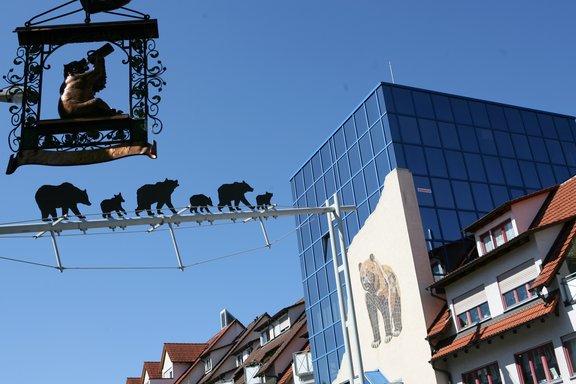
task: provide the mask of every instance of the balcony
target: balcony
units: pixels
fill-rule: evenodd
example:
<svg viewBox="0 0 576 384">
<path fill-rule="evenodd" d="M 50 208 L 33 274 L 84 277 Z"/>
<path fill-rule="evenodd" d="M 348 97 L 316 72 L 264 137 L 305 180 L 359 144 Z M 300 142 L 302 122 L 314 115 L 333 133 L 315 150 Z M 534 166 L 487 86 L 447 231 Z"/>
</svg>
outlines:
<svg viewBox="0 0 576 384">
<path fill-rule="evenodd" d="M 302 379 L 304 379 L 310 376 L 313 376 L 314 370 L 313 372 L 312 358 L 310 352 L 298 352 L 293 354 L 294 370 L 295 375 L 296 375 Z"/>
</svg>

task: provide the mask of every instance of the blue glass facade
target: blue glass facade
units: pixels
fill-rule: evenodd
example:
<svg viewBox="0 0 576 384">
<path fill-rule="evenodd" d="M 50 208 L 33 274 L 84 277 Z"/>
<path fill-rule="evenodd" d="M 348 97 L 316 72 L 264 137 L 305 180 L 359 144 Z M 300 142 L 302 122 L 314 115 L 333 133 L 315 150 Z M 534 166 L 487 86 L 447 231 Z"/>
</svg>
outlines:
<svg viewBox="0 0 576 384">
<path fill-rule="evenodd" d="M 358 209 L 343 218 L 348 245 L 377 204 L 385 176 L 396 167 L 407 168 L 413 173 L 425 235 L 430 247 L 435 247 L 460 239 L 462 229 L 503 202 L 565 180 L 576 173 L 576 125 L 573 117 L 386 83 L 381 83 L 328 139 L 290 180 L 295 207 L 323 206 L 328 198 L 338 191 L 343 204 L 355 205 Z M 344 348 L 326 218 L 315 215 L 297 217 L 299 251 L 313 360 L 317 383 L 332 383 L 338 371 Z"/>
</svg>

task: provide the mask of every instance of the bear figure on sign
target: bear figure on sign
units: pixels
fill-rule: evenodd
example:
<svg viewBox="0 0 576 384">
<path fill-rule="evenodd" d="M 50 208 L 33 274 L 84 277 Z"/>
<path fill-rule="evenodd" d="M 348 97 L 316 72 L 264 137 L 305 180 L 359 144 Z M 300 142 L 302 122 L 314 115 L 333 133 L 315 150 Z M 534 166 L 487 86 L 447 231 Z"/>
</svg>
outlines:
<svg viewBox="0 0 576 384">
<path fill-rule="evenodd" d="M 119 217 L 123 217 L 123 213 L 125 216 L 127 213 L 122 206 L 122 203 L 125 201 L 121 193 L 115 194 L 113 198 L 103 200 L 100 205 L 102 212 L 102 218 L 112 218 L 112 212 L 116 212 Z"/>
<path fill-rule="evenodd" d="M 240 182 L 236 182 L 229 184 L 225 184 L 221 185 L 218 189 L 218 197 L 219 199 L 218 208 L 220 212 L 227 205 L 230 211 L 241 210 L 239 206 L 240 202 L 241 202 L 252 210 L 255 207 L 244 197 L 245 193 L 254 191 L 252 187 L 244 181 Z M 234 203 L 234 206 L 231 204 Z"/>
<path fill-rule="evenodd" d="M 91 205 L 86 189 L 82 190 L 76 187 L 67 181 L 59 185 L 44 185 L 39 188 L 34 196 L 42 216 L 42 220 L 49 221 L 51 216 L 53 220 L 58 219 L 57 208 L 62 208 L 62 216 L 67 215 L 70 209 L 79 219 L 86 219 L 80 212 L 77 206 L 78 202 L 89 206 Z"/>
<path fill-rule="evenodd" d="M 137 217 L 145 209 L 149 216 L 153 216 L 154 215 L 151 209 L 152 204 L 156 203 L 156 210 L 158 215 L 162 215 L 164 213 L 160 210 L 164 205 L 168 206 L 173 214 L 177 214 L 176 210 L 175 210 L 171 200 L 171 196 L 175 189 L 178 185 L 179 187 L 178 180 L 171 180 L 166 178 L 164 181 L 153 184 L 147 184 L 141 187 L 137 191 L 137 207 L 135 211 Z"/>
<path fill-rule="evenodd" d="M 213 202 L 212 202 L 211 198 L 203 194 L 197 194 L 190 197 L 190 213 L 197 213 L 203 211 L 207 213 L 211 213 L 207 206 L 213 206 Z"/>
<path fill-rule="evenodd" d="M 259 209 L 263 209 L 265 210 L 271 207 L 272 207 L 271 199 L 273 195 L 273 193 L 267 192 L 259 196 L 258 194 L 256 197 L 256 208 Z"/>
</svg>

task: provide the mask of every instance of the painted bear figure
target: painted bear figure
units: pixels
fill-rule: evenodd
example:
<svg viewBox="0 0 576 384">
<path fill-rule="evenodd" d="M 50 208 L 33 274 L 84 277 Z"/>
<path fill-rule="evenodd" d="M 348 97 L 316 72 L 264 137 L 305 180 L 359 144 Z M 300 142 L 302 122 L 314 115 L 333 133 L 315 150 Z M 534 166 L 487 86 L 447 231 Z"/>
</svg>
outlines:
<svg viewBox="0 0 576 384">
<path fill-rule="evenodd" d="M 209 209 L 208 210 L 208 206 L 213 206 L 213 202 L 212 202 L 211 198 L 203 194 L 197 194 L 190 197 L 190 212 L 193 213 L 198 213 L 198 211 L 202 212 L 203 211 L 209 213 L 211 213 Z"/>
<path fill-rule="evenodd" d="M 401 297 L 399 283 L 397 277 L 392 268 L 375 260 L 374 254 L 370 254 L 370 258 L 359 264 L 360 276 L 362 287 L 366 291 L 365 296 L 368 314 L 373 334 L 372 348 L 377 348 L 381 342 L 378 312 L 381 314 L 384 324 L 385 335 L 384 342 L 387 343 L 391 341 L 392 337 L 397 336 L 401 333 L 402 328 L 401 311 Z"/>
<path fill-rule="evenodd" d="M 225 184 L 221 185 L 218 189 L 218 195 L 219 199 L 218 208 L 220 212 L 227 205 L 230 211 L 240 210 L 239 203 L 241 202 L 252 210 L 255 207 L 249 203 L 245 197 L 245 193 L 254 191 L 252 187 L 244 181 L 240 182 L 236 182 L 229 184 Z M 234 207 L 232 206 L 232 202 L 234 203 Z"/>
<path fill-rule="evenodd" d="M 256 197 L 256 208 L 259 209 L 267 209 L 272 206 L 271 199 L 273 195 L 273 193 L 267 192 L 259 196 L 258 194 Z"/>
<path fill-rule="evenodd" d="M 151 209 L 152 204 L 156 203 L 157 215 L 163 215 L 161 208 L 165 205 L 169 207 L 173 214 L 177 214 L 171 201 L 171 195 L 175 189 L 178 185 L 179 187 L 178 180 L 170 180 L 166 178 L 164 181 L 153 184 L 147 184 L 141 187 L 137 191 L 137 207 L 135 211 L 137 217 L 145 209 L 149 216 L 153 216 L 153 213 Z"/>
<path fill-rule="evenodd" d="M 79 219 L 85 219 L 78 209 L 77 204 L 80 203 L 90 206 L 91 204 L 86 189 L 82 190 L 76 187 L 67 181 L 59 185 L 42 185 L 37 191 L 35 195 L 35 199 L 42 215 L 42 220 L 49 221 L 51 216 L 53 220 L 58 218 L 56 208 L 62 208 L 62 215 L 67 215 L 70 209 Z"/>
<path fill-rule="evenodd" d="M 112 218 L 112 212 L 115 211 L 119 217 L 123 217 L 123 214 L 127 214 L 122 206 L 122 202 L 126 202 L 120 192 L 119 194 L 115 194 L 113 198 L 103 200 L 100 205 L 102 212 L 103 218 Z"/>
</svg>

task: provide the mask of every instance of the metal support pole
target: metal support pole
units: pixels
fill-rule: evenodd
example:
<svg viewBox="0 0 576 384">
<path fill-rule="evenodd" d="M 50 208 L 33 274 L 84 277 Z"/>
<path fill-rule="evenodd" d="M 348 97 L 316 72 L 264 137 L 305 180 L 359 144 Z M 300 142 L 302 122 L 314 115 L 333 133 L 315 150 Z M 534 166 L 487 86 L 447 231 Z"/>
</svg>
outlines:
<svg viewBox="0 0 576 384">
<path fill-rule="evenodd" d="M 181 257 L 178 246 L 176 240 L 173 228 L 172 223 L 169 222 L 168 224 L 173 244 L 176 254 L 179 266 L 180 271 L 184 271 L 184 268 L 182 262 Z"/>
<path fill-rule="evenodd" d="M 174 214 L 171 216 L 169 217 L 173 218 L 190 209 L 190 206 L 187 206 L 176 212 L 178 213 Z M 148 230 L 147 232 L 151 233 L 153 231 L 157 228 L 164 224 L 163 220 L 162 222 L 154 225 L 149 229 Z M 179 226 L 180 222 L 174 221 L 175 224 Z"/>
<path fill-rule="evenodd" d="M 52 224 L 52 226 L 54 226 L 59 223 L 66 219 L 67 219 L 67 215 L 65 215 L 55 220 Z M 46 229 L 45 231 L 42 231 L 35 235 L 34 238 L 38 238 L 42 236 L 46 233 Z"/>
<path fill-rule="evenodd" d="M 269 239 L 264 225 L 263 221 L 261 217 L 258 218 L 260 223 L 261 227 L 265 240 L 266 245 L 264 245 L 268 248 L 271 248 L 271 244 L 269 241 Z"/>
<path fill-rule="evenodd" d="M 339 242 L 340 244 L 343 268 L 347 295 L 348 309 L 348 313 L 350 314 L 349 325 L 352 335 L 352 340 L 354 344 L 355 353 L 358 363 L 358 372 L 359 384 L 364 384 L 364 372 L 360 346 L 359 337 L 355 313 L 355 307 L 353 298 L 349 267 L 347 255 L 347 250 L 345 240 L 340 207 L 339 198 L 336 193 L 334 196 L 334 212 L 338 225 Z"/>
<path fill-rule="evenodd" d="M 339 309 L 341 324 L 344 340 L 344 344 L 350 372 L 349 384 L 354 384 L 354 365 L 350 347 L 350 343 L 348 331 L 346 324 L 346 316 L 344 296 L 342 290 L 342 285 L 339 272 L 338 260 L 337 255 L 338 251 L 336 241 L 334 227 L 334 212 L 327 212 L 328 228 L 329 228 L 330 246 L 332 254 L 333 264 L 339 305 Z M 330 207 L 329 200 L 326 201 L 326 206 Z"/>
<path fill-rule="evenodd" d="M 62 266 L 59 252 L 56 240 L 54 233 L 54 231 L 50 231 L 51 236 L 54 250 L 57 262 L 57 267 L 60 271 L 62 273 L 64 268 Z"/>
</svg>

